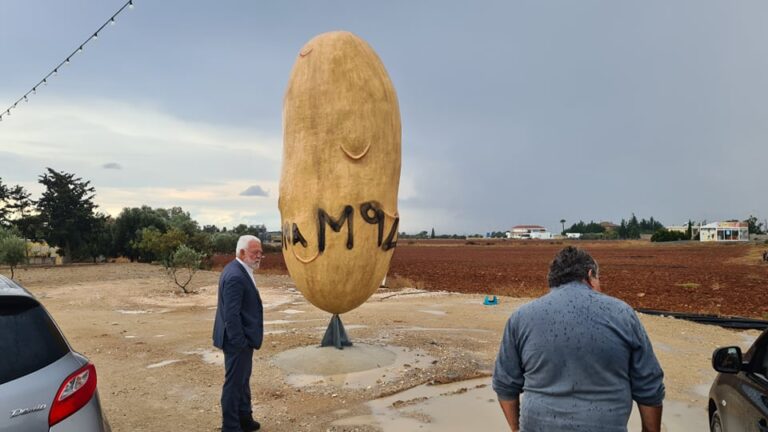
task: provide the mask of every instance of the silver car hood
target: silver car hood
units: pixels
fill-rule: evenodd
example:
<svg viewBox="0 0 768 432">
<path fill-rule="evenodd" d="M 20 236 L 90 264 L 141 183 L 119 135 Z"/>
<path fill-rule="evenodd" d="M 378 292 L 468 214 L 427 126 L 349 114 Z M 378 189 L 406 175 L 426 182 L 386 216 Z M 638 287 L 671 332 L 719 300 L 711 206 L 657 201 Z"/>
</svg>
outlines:
<svg viewBox="0 0 768 432">
<path fill-rule="evenodd" d="M 49 430 L 48 419 L 51 406 L 56 393 L 63 382 L 68 376 L 87 363 L 87 360 L 75 353 L 69 352 L 53 363 L 37 371 L 7 383 L 0 385 L 0 432 L 36 432 Z"/>
</svg>

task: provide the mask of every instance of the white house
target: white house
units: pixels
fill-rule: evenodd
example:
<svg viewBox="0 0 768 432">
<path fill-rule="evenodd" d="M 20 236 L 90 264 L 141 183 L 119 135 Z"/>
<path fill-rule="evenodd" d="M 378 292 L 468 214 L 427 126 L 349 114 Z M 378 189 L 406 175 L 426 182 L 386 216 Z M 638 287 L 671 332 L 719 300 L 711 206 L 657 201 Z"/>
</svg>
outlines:
<svg viewBox="0 0 768 432">
<path fill-rule="evenodd" d="M 552 233 L 547 231 L 547 229 L 541 226 L 537 225 L 518 225 L 511 228 L 509 238 L 516 239 L 552 239 Z"/>
<path fill-rule="evenodd" d="M 746 222 L 732 221 L 728 221 L 724 222 L 714 222 L 700 227 L 700 241 L 734 242 L 735 241 L 749 241 L 748 225 Z"/>
<path fill-rule="evenodd" d="M 676 232 L 687 233 L 688 226 L 686 225 L 669 225 L 665 227 L 666 230 L 672 232 Z M 691 228 L 695 228 L 698 229 L 698 226 L 694 226 Z"/>
<path fill-rule="evenodd" d="M 45 265 L 61 265 L 63 262 L 63 258 L 57 254 L 57 249 L 48 245 L 48 244 L 43 241 L 37 242 L 32 242 L 28 241 L 27 244 L 28 259 L 30 264 Z"/>
</svg>

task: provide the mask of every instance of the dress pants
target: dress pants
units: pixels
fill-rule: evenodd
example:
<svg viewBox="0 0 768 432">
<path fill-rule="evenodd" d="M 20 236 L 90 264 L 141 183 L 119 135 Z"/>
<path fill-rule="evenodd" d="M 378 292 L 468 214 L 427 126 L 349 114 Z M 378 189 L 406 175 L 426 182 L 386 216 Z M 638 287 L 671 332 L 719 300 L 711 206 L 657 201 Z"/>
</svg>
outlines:
<svg viewBox="0 0 768 432">
<path fill-rule="evenodd" d="M 252 370 L 253 348 L 249 347 L 243 348 L 235 348 L 230 346 L 225 342 L 223 351 L 225 363 L 225 378 L 222 390 L 221 402 L 222 412 L 222 432 L 241 432 L 240 417 L 250 416 L 252 412 L 250 382 Z"/>
</svg>

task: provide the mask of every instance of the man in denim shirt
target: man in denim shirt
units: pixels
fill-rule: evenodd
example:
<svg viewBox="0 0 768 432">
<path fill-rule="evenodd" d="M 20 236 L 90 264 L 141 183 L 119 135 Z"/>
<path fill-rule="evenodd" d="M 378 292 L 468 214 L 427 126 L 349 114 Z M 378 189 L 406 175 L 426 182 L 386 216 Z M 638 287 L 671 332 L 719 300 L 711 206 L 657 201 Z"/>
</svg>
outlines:
<svg viewBox="0 0 768 432">
<path fill-rule="evenodd" d="M 597 263 L 586 251 L 569 246 L 559 252 L 551 264 L 548 276 L 550 293 L 519 308 L 508 320 L 498 355 L 493 376 L 493 387 L 512 431 L 534 432 L 545 431 L 626 432 L 633 400 L 637 402 L 644 432 L 660 432 L 662 407 L 664 395 L 663 372 L 653 352 L 648 336 L 633 309 L 625 303 L 600 292 Z"/>
</svg>

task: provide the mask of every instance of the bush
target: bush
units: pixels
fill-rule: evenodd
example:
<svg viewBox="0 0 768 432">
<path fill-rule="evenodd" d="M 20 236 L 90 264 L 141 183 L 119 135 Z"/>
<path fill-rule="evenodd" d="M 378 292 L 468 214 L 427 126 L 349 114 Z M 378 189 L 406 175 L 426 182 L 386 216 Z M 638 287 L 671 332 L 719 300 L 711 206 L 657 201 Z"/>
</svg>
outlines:
<svg viewBox="0 0 768 432">
<path fill-rule="evenodd" d="M 213 252 L 219 254 L 234 255 L 238 240 L 241 235 L 234 233 L 227 232 L 223 233 L 216 233 L 211 238 L 211 245 Z M 277 253 L 282 252 L 282 244 L 270 243 L 262 239 L 262 249 L 264 253 Z"/>
<path fill-rule="evenodd" d="M 687 233 L 683 232 L 675 231 L 669 231 L 665 229 L 660 229 L 653 234 L 651 238 L 651 242 L 665 242 L 674 241 L 689 240 Z"/>
<path fill-rule="evenodd" d="M 190 293 L 186 288 L 191 281 L 194 275 L 199 269 L 203 258 L 203 254 L 183 244 L 172 254 L 168 269 L 169 274 L 173 279 L 175 284 L 181 288 L 184 293 Z M 185 275 L 180 282 L 179 275 Z"/>
<path fill-rule="evenodd" d="M 580 240 L 602 240 L 605 238 L 604 237 L 603 233 L 583 233 L 581 237 L 580 236 Z"/>
<path fill-rule="evenodd" d="M 282 252 L 282 244 L 264 243 L 262 243 L 262 248 L 264 253 L 278 253 Z"/>
<path fill-rule="evenodd" d="M 188 241 L 187 235 L 183 232 L 175 228 L 173 228 L 164 233 L 153 227 L 142 229 L 140 236 L 140 240 L 137 245 L 137 249 L 143 252 L 142 258 L 150 257 L 160 260 L 166 268 L 170 267 L 174 252 Z"/>
<path fill-rule="evenodd" d="M 215 233 L 212 238 L 212 245 L 214 253 L 227 254 L 234 254 L 239 235 L 234 233 Z"/>
</svg>

